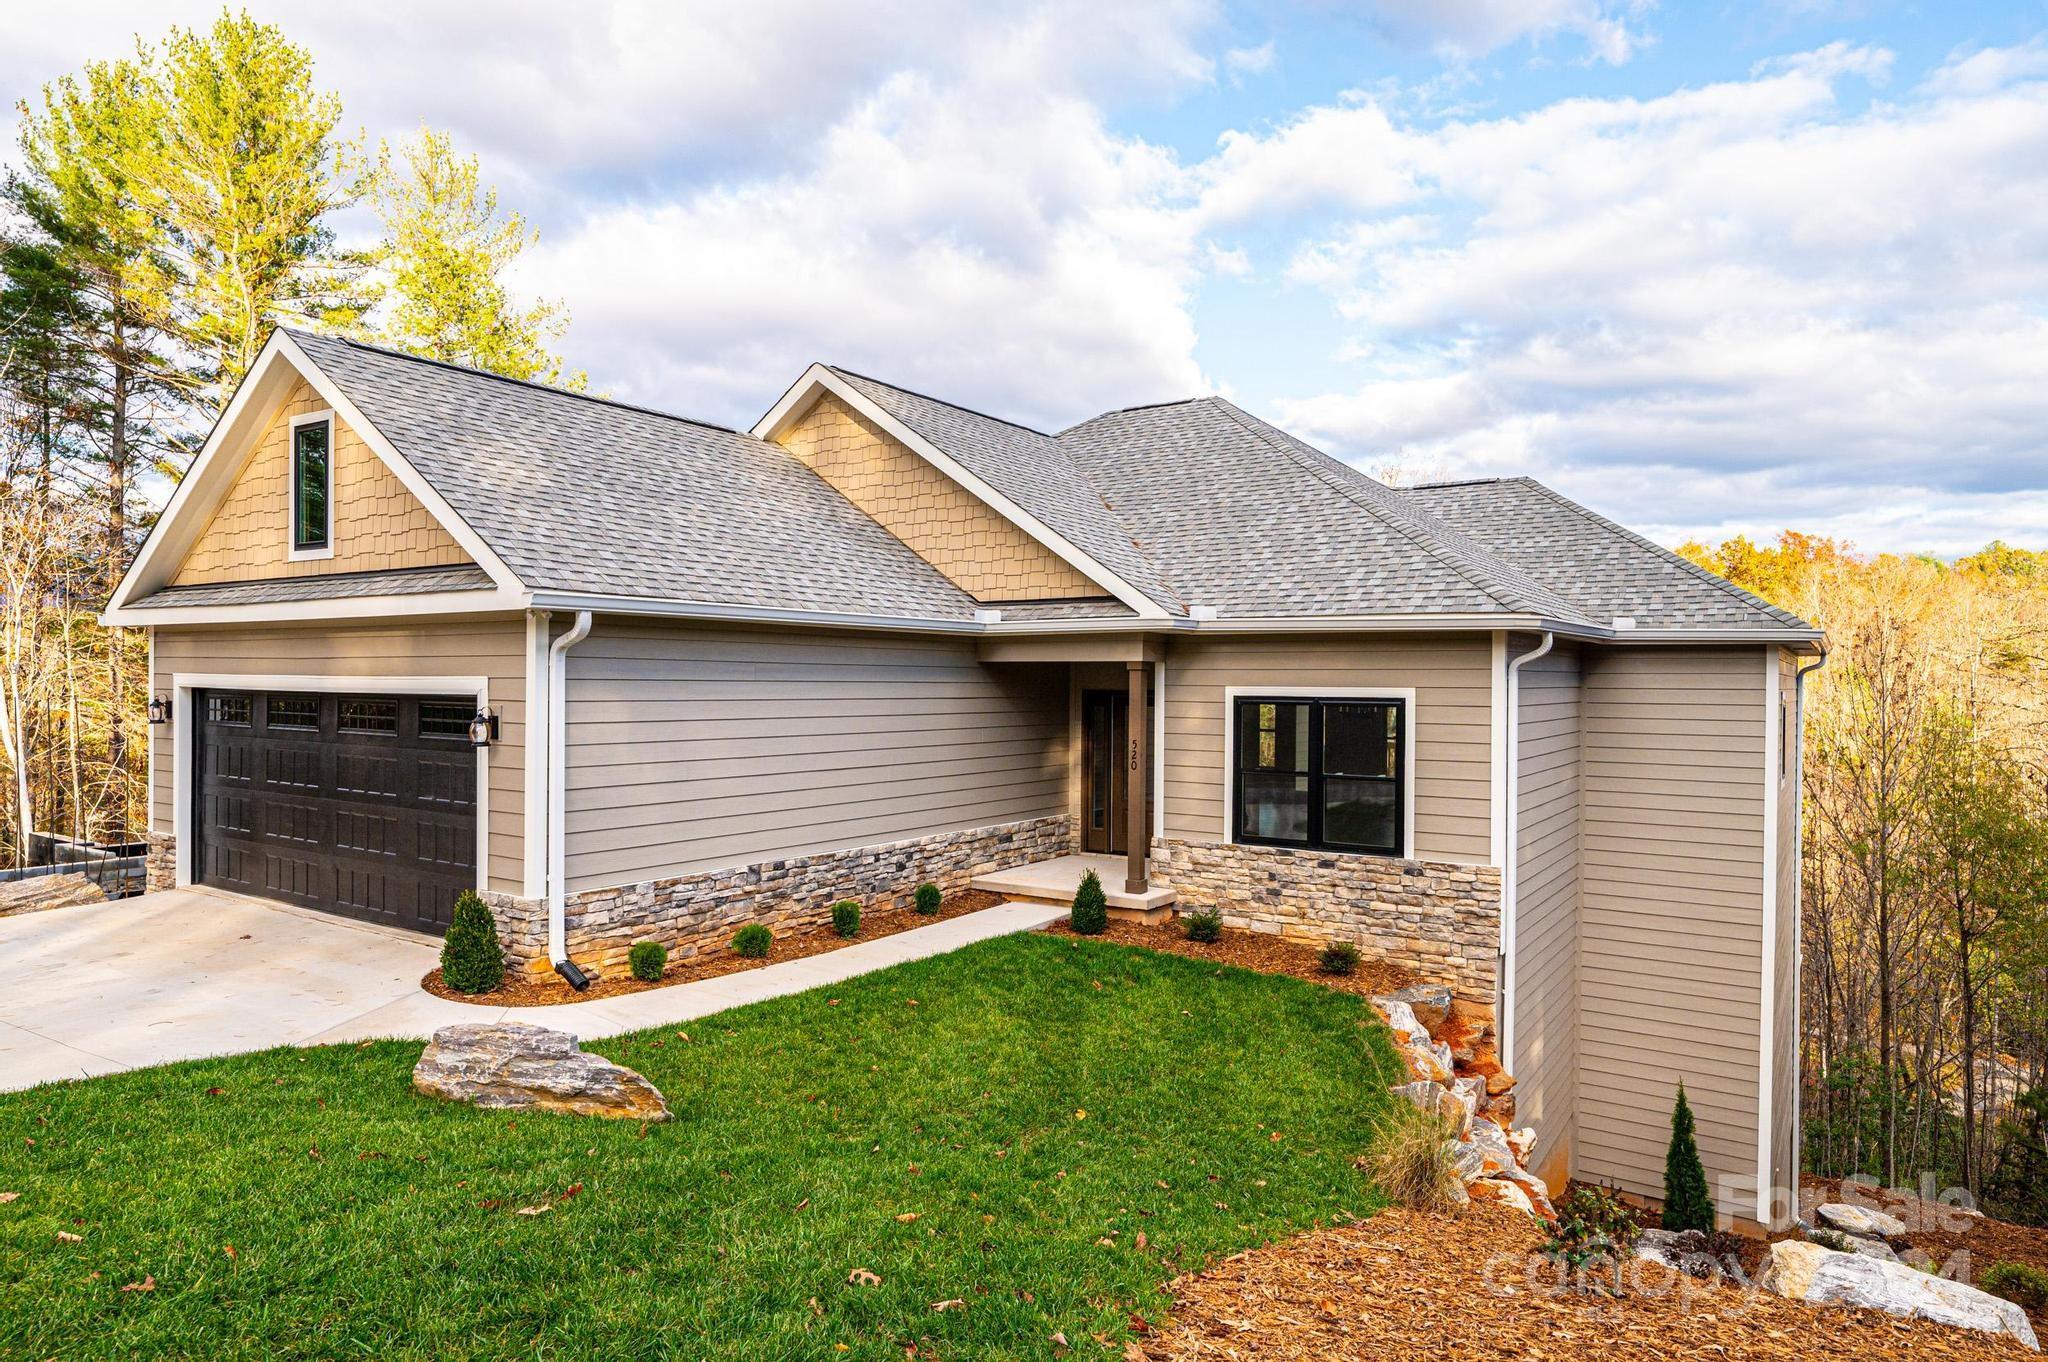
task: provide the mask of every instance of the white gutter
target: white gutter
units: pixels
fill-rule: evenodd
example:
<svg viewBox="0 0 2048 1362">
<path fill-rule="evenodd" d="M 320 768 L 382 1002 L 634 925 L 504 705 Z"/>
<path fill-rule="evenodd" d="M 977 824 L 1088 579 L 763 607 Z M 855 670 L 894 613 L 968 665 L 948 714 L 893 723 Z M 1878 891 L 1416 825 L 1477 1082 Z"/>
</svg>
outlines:
<svg viewBox="0 0 2048 1362">
<path fill-rule="evenodd" d="M 1501 917 L 1501 1014 L 1498 1020 L 1498 1056 L 1503 1069 L 1514 1072 L 1514 1028 L 1516 916 L 1516 877 L 1518 870 L 1519 796 L 1519 672 L 1522 667 L 1552 652 L 1556 635 L 1546 630 L 1538 647 L 1510 661 L 1507 671 L 1505 833 L 1502 854 Z"/>
<path fill-rule="evenodd" d="M 566 856 L 565 847 L 566 771 L 566 653 L 589 635 L 592 625 L 591 611 L 577 611 L 572 628 L 551 643 L 548 654 L 547 738 L 548 750 L 546 803 L 548 952 L 550 962 L 575 988 L 587 987 L 587 983 L 577 983 L 582 974 L 566 956 Z"/>
</svg>

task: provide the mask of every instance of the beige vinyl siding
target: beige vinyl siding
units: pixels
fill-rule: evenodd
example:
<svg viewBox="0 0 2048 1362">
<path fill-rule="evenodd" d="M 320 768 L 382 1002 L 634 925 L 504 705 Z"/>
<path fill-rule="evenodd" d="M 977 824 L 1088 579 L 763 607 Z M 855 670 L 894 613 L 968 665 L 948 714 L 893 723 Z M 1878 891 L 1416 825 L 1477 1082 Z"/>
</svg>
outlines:
<svg viewBox="0 0 2048 1362">
<path fill-rule="evenodd" d="M 981 664 L 971 642 L 891 636 L 654 625 L 605 618 L 568 657 L 567 886 L 573 892 L 1064 813 L 1068 797 L 1068 689 L 1064 669 Z"/>
<path fill-rule="evenodd" d="M 1588 648 L 1583 664 L 1581 766 L 1582 805 L 1576 1175 L 1647 1196 L 1662 1196 L 1662 1168 L 1676 1083 L 1684 1080 L 1698 1121 L 1699 1142 L 1711 1187 L 1724 1213 L 1755 1215 L 1764 874 L 1765 684 L 1762 648 Z"/>
<path fill-rule="evenodd" d="M 487 821 L 489 888 L 507 893 L 523 893 L 524 772 L 526 733 L 523 617 L 501 619 L 362 625 L 238 625 L 231 627 L 155 627 L 154 689 L 170 695 L 174 675 L 196 673 L 333 677 L 485 677 L 491 706 L 501 717 L 500 739 L 489 751 Z M 151 827 L 171 832 L 173 819 L 173 755 L 171 726 L 151 728 Z"/>
<path fill-rule="evenodd" d="M 1491 860 L 1491 639 L 1488 634 L 1418 636 L 1362 634 L 1173 641 L 1166 660 L 1165 830 L 1167 838 L 1198 842 L 1226 842 L 1225 688 L 1411 687 L 1417 692 L 1410 759 L 1415 771 L 1415 853 L 1418 858 L 1483 865 Z"/>
<path fill-rule="evenodd" d="M 825 393 L 780 440 L 794 456 L 963 589 L 981 601 L 1020 601 L 1102 596 L 1106 592 L 1021 528 L 913 451 L 884 433 L 834 394 Z"/>
<path fill-rule="evenodd" d="M 1800 871 L 1798 826 L 1799 794 L 1796 759 L 1799 727 L 1795 704 L 1795 674 L 1803 659 L 1789 651 L 1779 650 L 1775 659 L 1782 732 L 1788 745 L 1779 774 L 1774 770 L 1778 804 L 1777 819 L 1774 977 L 1772 984 L 1776 1013 L 1773 1026 L 1772 1187 L 1788 1189 L 1787 1214 L 1794 1208 L 1790 1195 L 1796 1187 L 1797 1142 L 1800 1138 L 1796 1118 L 1799 1077 L 1799 1027 L 1797 987 L 1799 976 L 1798 884 Z"/>
<path fill-rule="evenodd" d="M 1517 1077 L 1517 1120 L 1539 1130 L 1538 1172 L 1555 1183 L 1569 1175 L 1577 1080 L 1579 856 L 1580 818 L 1580 657 L 1574 644 L 1558 643 L 1550 654 L 1522 667 L 1519 676 L 1515 922 L 1513 1070 Z M 1536 641 L 1511 639 L 1511 656 Z"/>
<path fill-rule="evenodd" d="M 206 527 L 172 579 L 174 585 L 252 580 L 467 564 L 472 559 L 367 444 L 337 416 L 334 420 L 331 454 L 331 557 L 296 560 L 289 558 L 291 499 L 290 420 L 327 409 L 325 401 L 302 379 L 292 386 Z"/>
</svg>

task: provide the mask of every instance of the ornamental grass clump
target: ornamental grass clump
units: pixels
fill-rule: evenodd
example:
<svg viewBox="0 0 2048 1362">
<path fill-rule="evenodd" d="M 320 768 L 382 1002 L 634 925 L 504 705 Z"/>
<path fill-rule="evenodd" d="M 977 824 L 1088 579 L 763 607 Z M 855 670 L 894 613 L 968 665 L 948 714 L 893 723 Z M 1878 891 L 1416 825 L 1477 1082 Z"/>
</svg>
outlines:
<svg viewBox="0 0 2048 1362">
<path fill-rule="evenodd" d="M 1220 913 L 1214 910 L 1205 910 L 1184 915 L 1182 919 L 1183 932 L 1188 940 L 1200 943 L 1212 943 L 1219 940 L 1223 924 Z"/>
<path fill-rule="evenodd" d="M 1715 1229 L 1716 1213 L 1696 1141 L 1694 1118 L 1682 1082 L 1678 1086 L 1672 1118 L 1672 1132 L 1667 1152 L 1661 1225 L 1665 1230 L 1711 1232 Z"/>
<path fill-rule="evenodd" d="M 831 908 L 831 921 L 835 933 L 842 938 L 851 939 L 859 934 L 861 919 L 861 907 L 857 901 L 847 899 L 834 903 Z"/>
<path fill-rule="evenodd" d="M 1073 901 L 1070 922 L 1075 933 L 1090 935 L 1100 934 L 1106 930 L 1108 918 L 1106 897 L 1098 875 L 1092 869 L 1084 873 Z"/>
<path fill-rule="evenodd" d="M 628 956 L 629 969 L 634 979 L 646 982 L 657 982 L 663 977 L 668 957 L 667 949 L 662 943 L 654 941 L 643 941 L 635 944 L 630 948 Z"/>
<path fill-rule="evenodd" d="M 773 938 L 771 932 L 765 925 L 754 923 L 740 928 L 732 938 L 731 947 L 736 954 L 746 958 L 756 959 L 765 958 L 769 953 Z"/>
<path fill-rule="evenodd" d="M 465 890 L 458 897 L 441 951 L 441 971 L 444 984 L 455 991 L 468 994 L 484 993 L 502 985 L 505 970 L 503 950 L 494 916 L 475 891 Z"/>
<path fill-rule="evenodd" d="M 939 886 L 931 881 L 918 885 L 914 895 L 914 905 L 917 912 L 922 915 L 932 915 L 937 913 L 942 905 L 943 895 Z"/>
<path fill-rule="evenodd" d="M 1426 1111 L 1406 1101 L 1398 1101 L 1376 1122 L 1372 1148 L 1358 1164 L 1389 1199 L 1411 1209 L 1435 1214 L 1460 1210 L 1469 1200 L 1457 1168 L 1456 1133 L 1449 1118 L 1434 1111 Z"/>
</svg>

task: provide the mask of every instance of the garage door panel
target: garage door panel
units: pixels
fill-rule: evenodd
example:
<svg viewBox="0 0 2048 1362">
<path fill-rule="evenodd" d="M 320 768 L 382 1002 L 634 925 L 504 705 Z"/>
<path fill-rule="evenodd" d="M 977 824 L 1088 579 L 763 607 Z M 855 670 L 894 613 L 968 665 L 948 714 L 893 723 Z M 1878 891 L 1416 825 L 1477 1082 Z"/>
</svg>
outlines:
<svg viewBox="0 0 2048 1362">
<path fill-rule="evenodd" d="M 460 699 L 210 692 L 200 702 L 197 859 L 201 881 L 358 918 L 432 932 L 448 926 L 455 897 L 477 882 L 476 756 L 465 735 L 472 702 Z"/>
</svg>

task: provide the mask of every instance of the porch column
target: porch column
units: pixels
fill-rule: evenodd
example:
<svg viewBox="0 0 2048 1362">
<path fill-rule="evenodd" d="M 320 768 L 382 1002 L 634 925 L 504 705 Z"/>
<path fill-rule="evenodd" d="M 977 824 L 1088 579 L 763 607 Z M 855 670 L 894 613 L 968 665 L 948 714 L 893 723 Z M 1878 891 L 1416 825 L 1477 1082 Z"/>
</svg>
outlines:
<svg viewBox="0 0 2048 1362">
<path fill-rule="evenodd" d="M 1127 893 L 1142 894 L 1148 891 L 1147 867 L 1150 831 L 1147 810 L 1150 764 L 1148 757 L 1149 718 L 1146 706 L 1148 687 L 1148 664 L 1141 660 L 1127 661 L 1128 685 L 1128 765 L 1126 789 L 1128 864 L 1125 889 Z"/>
</svg>

